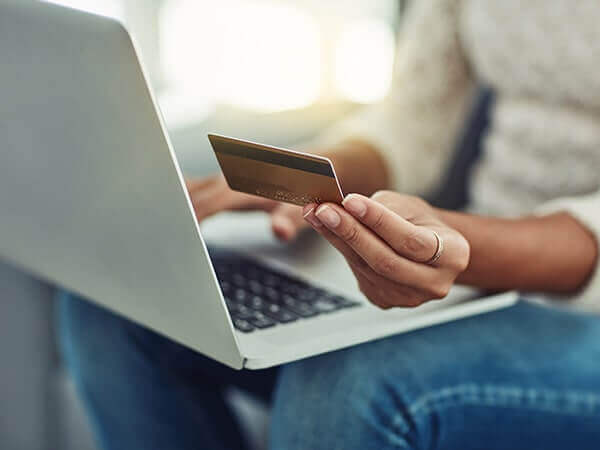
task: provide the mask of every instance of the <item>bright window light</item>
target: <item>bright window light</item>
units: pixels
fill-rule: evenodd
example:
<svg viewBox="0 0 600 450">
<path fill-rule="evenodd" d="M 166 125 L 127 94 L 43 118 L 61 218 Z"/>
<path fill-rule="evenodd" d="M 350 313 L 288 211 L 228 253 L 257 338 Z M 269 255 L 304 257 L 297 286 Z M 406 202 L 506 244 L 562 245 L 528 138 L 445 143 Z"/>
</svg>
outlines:
<svg viewBox="0 0 600 450">
<path fill-rule="evenodd" d="M 96 14 L 102 15 L 122 20 L 125 18 L 124 7 L 122 1 L 118 0 L 44 0 L 49 2 Z"/>
<path fill-rule="evenodd" d="M 348 100 L 361 103 L 371 103 L 382 99 L 388 92 L 391 82 L 393 67 L 395 43 L 393 30 L 389 24 L 382 20 L 370 19 L 365 19 L 350 23 L 343 27 L 336 44 L 335 51 L 334 81 L 337 91 Z"/>
<path fill-rule="evenodd" d="M 310 16 L 290 4 L 263 2 L 241 8 L 231 19 L 225 32 L 225 46 L 222 60 L 223 64 L 223 92 L 225 102 L 248 108 L 266 111 L 275 111 L 305 107 L 316 101 L 320 93 L 321 58 L 320 37 L 317 24 Z"/>
<path fill-rule="evenodd" d="M 164 75 L 168 90 L 182 93 L 196 101 L 201 98 L 205 102 L 217 100 L 218 94 L 215 89 L 219 76 L 220 67 L 219 56 L 221 47 L 220 40 L 223 24 L 222 8 L 216 2 L 208 0 L 171 0 L 166 2 L 161 12 L 160 23 L 160 57 Z"/>
<path fill-rule="evenodd" d="M 264 112 L 271 112 L 305 107 L 317 100 L 320 94 L 321 54 L 318 26 L 312 17 L 292 5 L 271 1 L 225 0 L 219 2 L 206 0 L 172 0 L 165 5 L 161 20 L 161 58 L 169 89 L 184 91 L 188 95 L 204 102 L 212 101 Z"/>
</svg>

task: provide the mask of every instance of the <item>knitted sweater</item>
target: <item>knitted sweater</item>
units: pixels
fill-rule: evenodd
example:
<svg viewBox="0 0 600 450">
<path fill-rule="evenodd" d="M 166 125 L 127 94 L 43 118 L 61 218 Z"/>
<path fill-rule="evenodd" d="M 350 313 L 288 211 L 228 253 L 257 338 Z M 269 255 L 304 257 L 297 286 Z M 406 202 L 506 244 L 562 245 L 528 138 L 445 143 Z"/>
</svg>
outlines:
<svg viewBox="0 0 600 450">
<path fill-rule="evenodd" d="M 501 216 L 513 216 L 531 213 L 544 214 L 567 211 L 600 240 L 600 25 L 600 3 L 596 0 L 526 0 L 420 0 L 413 2 L 402 26 L 392 88 L 385 100 L 340 123 L 324 134 L 320 143 L 325 145 L 356 137 L 368 141 L 379 149 L 391 170 L 394 190 L 421 195 L 434 188 L 449 164 L 457 136 L 464 124 L 476 86 L 481 82 L 491 86 L 497 94 L 490 127 L 484 143 L 484 151 L 470 181 L 472 211 Z M 574 306 L 600 313 L 600 266 L 581 292 L 569 300 Z"/>
</svg>

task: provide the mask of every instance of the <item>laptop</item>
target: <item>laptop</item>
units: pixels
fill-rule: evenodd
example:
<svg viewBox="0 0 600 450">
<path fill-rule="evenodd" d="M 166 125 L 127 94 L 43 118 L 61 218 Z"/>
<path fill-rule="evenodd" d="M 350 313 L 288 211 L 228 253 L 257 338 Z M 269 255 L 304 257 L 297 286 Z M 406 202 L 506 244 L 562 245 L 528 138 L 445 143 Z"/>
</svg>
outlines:
<svg viewBox="0 0 600 450">
<path fill-rule="evenodd" d="M 504 307 L 516 302 L 515 292 L 480 298 L 472 292 L 458 287 L 445 299 L 414 309 L 377 310 L 360 293 L 341 256 L 318 237 L 309 233 L 290 246 L 276 243 L 271 236 L 263 214 L 222 214 L 200 225 L 195 217 L 180 169 L 146 75 L 127 30 L 115 20 L 33 0 L 0 0 L 0 233 L 0 256 L 44 279 L 71 290 L 111 310 L 233 368 L 264 368 L 404 332 Z"/>
</svg>

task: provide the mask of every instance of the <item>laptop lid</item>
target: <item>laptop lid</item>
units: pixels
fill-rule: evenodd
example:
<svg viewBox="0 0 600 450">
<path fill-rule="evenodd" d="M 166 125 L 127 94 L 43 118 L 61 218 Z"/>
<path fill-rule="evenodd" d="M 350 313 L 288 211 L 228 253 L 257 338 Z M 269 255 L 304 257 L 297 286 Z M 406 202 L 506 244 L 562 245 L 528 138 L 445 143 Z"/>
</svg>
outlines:
<svg viewBox="0 0 600 450">
<path fill-rule="evenodd" d="M 44 278 L 73 290 L 96 302 L 232 367 L 241 368 L 242 362 L 234 332 L 187 194 L 182 177 L 132 42 L 124 27 L 114 20 L 32 0 L 0 0 L 0 256 Z"/>
</svg>

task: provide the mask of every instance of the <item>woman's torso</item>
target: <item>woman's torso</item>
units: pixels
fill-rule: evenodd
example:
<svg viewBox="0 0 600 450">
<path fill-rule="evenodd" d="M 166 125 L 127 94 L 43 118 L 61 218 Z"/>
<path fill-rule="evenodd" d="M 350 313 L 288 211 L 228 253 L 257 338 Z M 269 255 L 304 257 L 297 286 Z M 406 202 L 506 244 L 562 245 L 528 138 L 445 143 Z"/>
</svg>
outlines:
<svg viewBox="0 0 600 450">
<path fill-rule="evenodd" d="M 518 0 L 491 1 L 487 0 L 463 0 L 459 23 L 460 38 L 468 59 L 477 77 L 493 88 L 497 95 L 490 129 L 484 143 L 484 153 L 474 172 L 471 185 L 472 208 L 480 212 L 508 215 L 523 213 L 546 201 L 558 197 L 586 194 L 600 189 L 600 2 L 596 0 L 529 0 L 525 2 Z"/>
</svg>

